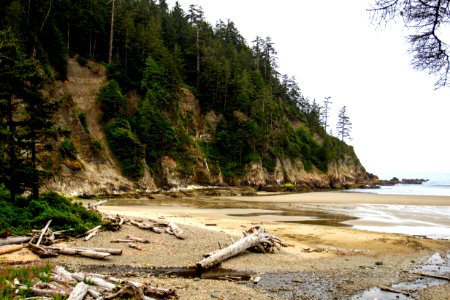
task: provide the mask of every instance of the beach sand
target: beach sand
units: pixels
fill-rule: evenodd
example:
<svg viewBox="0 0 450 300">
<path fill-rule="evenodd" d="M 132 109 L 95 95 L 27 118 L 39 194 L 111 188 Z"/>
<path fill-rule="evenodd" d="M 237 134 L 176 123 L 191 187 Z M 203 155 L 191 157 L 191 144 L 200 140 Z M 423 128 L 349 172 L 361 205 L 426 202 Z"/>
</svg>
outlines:
<svg viewBox="0 0 450 300">
<path fill-rule="evenodd" d="M 244 253 L 221 264 L 223 268 L 244 271 L 263 277 L 258 284 L 201 279 L 146 276 L 137 271 L 138 279 L 164 287 L 177 289 L 181 299 L 346 299 L 367 289 L 382 285 L 388 286 L 395 283 L 412 280 L 418 277 L 411 272 L 437 251 L 445 258 L 450 247 L 450 240 L 432 240 L 397 234 L 379 233 L 356 230 L 349 227 L 340 227 L 274 222 L 269 219 L 256 222 L 249 217 L 229 216 L 217 209 L 202 210 L 187 204 L 193 201 L 202 203 L 221 202 L 226 204 L 237 203 L 229 209 L 235 209 L 251 202 L 277 204 L 275 208 L 294 207 L 298 205 L 326 206 L 350 206 L 358 204 L 388 204 L 450 206 L 450 197 L 398 196 L 335 192 L 317 192 L 317 193 L 269 195 L 264 193 L 256 197 L 203 197 L 199 199 L 177 199 L 177 205 L 140 205 L 116 206 L 113 199 L 99 209 L 103 212 L 143 219 L 175 222 L 186 232 L 187 240 L 179 240 L 168 234 L 157 234 L 126 225 L 118 232 L 102 232 L 90 241 L 76 240 L 68 243 L 74 245 L 123 248 L 123 256 L 114 256 L 108 262 L 65 256 L 56 257 L 55 263 L 62 264 L 73 270 L 97 270 L 96 266 L 108 266 L 110 272 L 128 276 L 132 273 L 125 267 L 144 268 L 179 267 L 192 266 L 201 259 L 203 254 L 228 245 L 242 237 L 242 231 L 256 224 L 261 225 L 269 232 L 281 238 L 289 246 L 271 254 Z M 449 282 L 438 287 L 429 287 L 414 293 L 414 299 L 446 299 L 450 293 Z M 142 251 L 129 248 L 126 244 L 110 244 L 111 239 L 125 238 L 128 233 L 150 239 L 150 244 L 142 244 Z M 157 203 L 172 203 L 174 199 L 161 197 L 157 199 Z M 187 205 L 179 205 L 184 201 Z"/>
</svg>

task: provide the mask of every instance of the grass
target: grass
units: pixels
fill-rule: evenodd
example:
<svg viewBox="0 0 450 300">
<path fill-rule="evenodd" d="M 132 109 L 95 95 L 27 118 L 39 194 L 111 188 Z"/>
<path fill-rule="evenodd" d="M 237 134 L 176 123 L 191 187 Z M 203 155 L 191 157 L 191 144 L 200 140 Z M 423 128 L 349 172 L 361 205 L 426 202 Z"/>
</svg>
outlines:
<svg viewBox="0 0 450 300">
<path fill-rule="evenodd" d="M 0 269 L 0 299 L 8 300 L 11 299 L 21 299 L 32 296 L 31 288 L 37 281 L 49 282 L 52 269 L 52 264 L 48 261 L 44 262 L 34 263 L 24 266 L 10 266 Z M 17 279 L 24 288 L 20 289 L 14 286 L 14 280 Z M 62 299 L 62 297 L 57 297 L 54 299 Z"/>
</svg>

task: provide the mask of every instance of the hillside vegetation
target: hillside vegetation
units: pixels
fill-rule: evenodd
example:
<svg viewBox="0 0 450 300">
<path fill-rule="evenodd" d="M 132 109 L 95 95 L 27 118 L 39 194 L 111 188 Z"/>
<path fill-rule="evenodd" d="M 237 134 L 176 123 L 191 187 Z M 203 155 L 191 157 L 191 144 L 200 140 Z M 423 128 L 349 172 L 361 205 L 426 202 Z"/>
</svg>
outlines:
<svg viewBox="0 0 450 300">
<path fill-rule="evenodd" d="M 294 79 L 277 71 L 277 53 L 270 38 L 257 37 L 251 42 L 245 41 L 232 21 L 218 21 L 214 26 L 206 22 L 201 8 L 192 5 L 186 10 L 178 5 L 170 9 L 164 0 L 103 1 L 42 0 L 30 1 L 5 1 L 0 9 L 1 43 L 1 135 L 5 140 L 0 149 L 1 182 L 14 193 L 34 189 L 53 175 L 75 176 L 90 169 L 89 163 L 95 164 L 98 174 L 108 163 L 112 171 L 117 164 L 125 179 L 116 184 L 147 188 L 186 184 L 258 184 L 311 181 L 318 187 L 334 187 L 365 180 L 367 175 L 350 145 L 326 133 L 320 121 L 320 105 L 305 98 Z M 69 63 L 75 64 L 97 76 L 102 84 L 96 95 L 96 105 L 88 106 L 82 95 L 76 100 L 71 100 L 74 90 L 83 89 L 83 83 L 75 82 L 68 71 Z M 30 121 L 37 118 L 42 121 L 37 126 Z M 102 73 L 100 63 L 106 67 L 106 76 Z M 69 90 L 62 82 L 72 82 Z M 59 119 L 51 118 L 58 110 Z M 25 88 L 28 94 L 18 91 Z M 16 122 L 20 115 L 23 122 Z"/>
</svg>

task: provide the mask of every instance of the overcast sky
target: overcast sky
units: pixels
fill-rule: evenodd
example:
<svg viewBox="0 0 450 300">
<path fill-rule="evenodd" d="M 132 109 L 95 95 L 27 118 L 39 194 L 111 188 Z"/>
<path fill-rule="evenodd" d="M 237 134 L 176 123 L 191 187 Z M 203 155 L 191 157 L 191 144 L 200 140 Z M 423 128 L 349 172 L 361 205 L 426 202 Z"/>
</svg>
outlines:
<svg viewBox="0 0 450 300">
<path fill-rule="evenodd" d="M 353 145 L 357 154 L 367 171 L 386 179 L 395 176 L 418 176 L 429 173 L 450 173 L 450 136 L 448 132 L 450 120 L 450 88 L 434 90 L 435 78 L 425 73 L 413 70 L 410 64 L 411 56 L 407 53 L 408 45 L 405 40 L 406 31 L 401 24 L 393 24 L 381 29 L 371 24 L 368 9 L 373 1 L 338 1 L 334 0 L 312 1 L 282 0 L 275 1 L 263 0 L 231 0 L 223 1 L 201 0 L 178 0 L 186 13 L 191 3 L 202 7 L 207 21 L 214 25 L 218 19 L 233 21 L 249 45 L 257 36 L 264 37 L 270 36 L 278 53 L 280 73 L 295 77 L 304 95 L 322 104 L 325 97 L 330 96 L 333 103 L 331 107 L 331 127 L 335 132 L 338 110 L 345 105 L 353 125 L 352 140 L 347 143 Z M 176 0 L 168 0 L 172 8 Z"/>
</svg>

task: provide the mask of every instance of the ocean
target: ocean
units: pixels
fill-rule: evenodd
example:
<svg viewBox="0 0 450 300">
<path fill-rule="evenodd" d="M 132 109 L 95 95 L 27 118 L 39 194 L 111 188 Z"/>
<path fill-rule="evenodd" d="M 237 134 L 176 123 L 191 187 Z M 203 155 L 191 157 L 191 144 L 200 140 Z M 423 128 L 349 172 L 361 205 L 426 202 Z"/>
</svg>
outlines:
<svg viewBox="0 0 450 300">
<path fill-rule="evenodd" d="M 450 173 L 443 173 L 441 174 L 422 174 L 421 176 L 407 177 L 402 177 L 404 178 L 412 179 L 413 178 L 429 179 L 429 181 L 422 184 L 397 184 L 393 186 L 382 186 L 376 189 L 355 189 L 350 192 L 359 192 L 381 194 L 404 195 L 422 195 L 445 196 L 450 196 Z M 400 176 L 396 178 L 403 179 Z"/>
<path fill-rule="evenodd" d="M 358 217 L 358 223 L 367 223 L 372 225 L 355 225 L 354 228 L 362 230 L 385 232 L 424 236 L 434 239 L 450 239 L 450 227 L 447 222 L 450 218 L 450 206 L 429 206 L 407 205 L 391 205 L 366 204 L 358 206 L 348 214 Z M 444 174 L 423 174 L 422 176 L 406 177 L 402 177 L 407 179 L 418 178 L 429 179 L 429 181 L 419 184 L 397 184 L 393 186 L 382 186 L 376 189 L 359 189 L 349 190 L 352 192 L 373 193 L 387 195 L 412 195 L 435 196 L 450 196 L 450 173 Z"/>
</svg>

